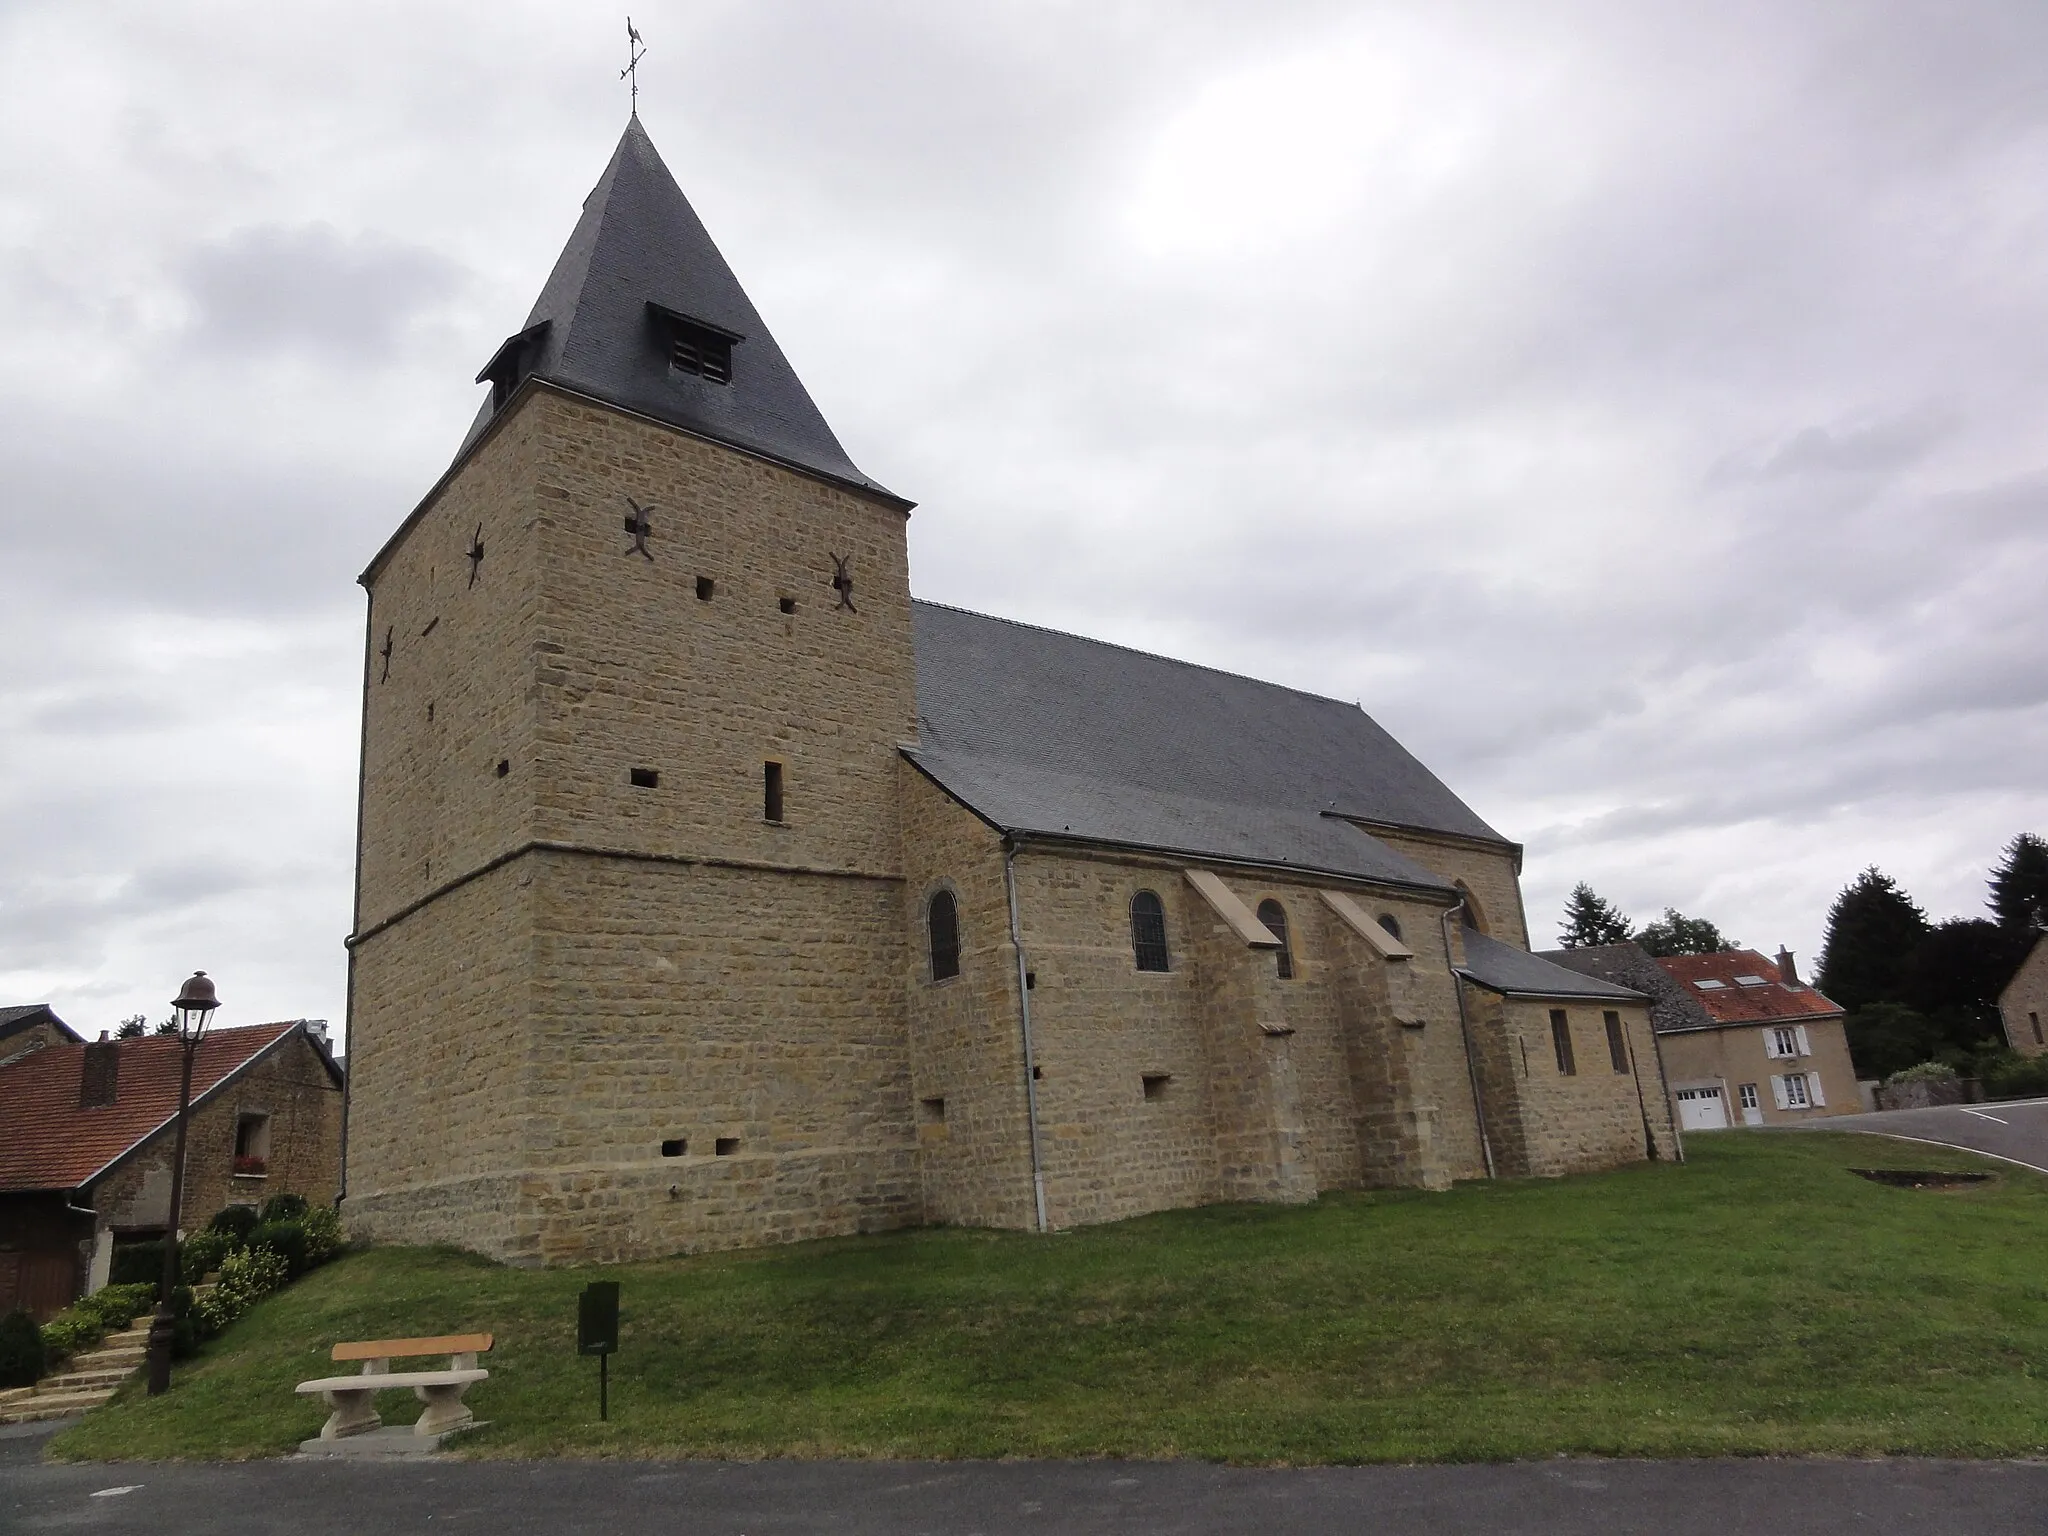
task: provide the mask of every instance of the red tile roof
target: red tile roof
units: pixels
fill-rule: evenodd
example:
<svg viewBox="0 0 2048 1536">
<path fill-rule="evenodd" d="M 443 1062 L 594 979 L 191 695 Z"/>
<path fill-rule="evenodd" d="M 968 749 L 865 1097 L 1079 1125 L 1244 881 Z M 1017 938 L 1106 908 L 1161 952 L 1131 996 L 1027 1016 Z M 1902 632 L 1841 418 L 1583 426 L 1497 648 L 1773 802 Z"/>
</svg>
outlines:
<svg viewBox="0 0 2048 1536">
<path fill-rule="evenodd" d="M 171 1036 L 147 1036 L 121 1041 L 115 1101 L 103 1107 L 79 1109 L 80 1085 L 86 1045 L 52 1045 L 0 1067 L 0 1191 L 71 1190 L 81 1187 L 121 1155 L 175 1119 L 180 1075 L 180 1043 Z M 296 1021 L 210 1031 L 201 1043 L 194 1064 L 193 1103 L 296 1029 Z"/>
<path fill-rule="evenodd" d="M 1842 1014 L 1841 1007 L 1810 986 L 1785 980 L 1775 963 L 1753 950 L 1736 950 L 1707 955 L 1659 957 L 1657 963 L 1686 989 L 1717 1023 L 1755 1023 L 1788 1022 Z M 1701 981 L 1720 982 L 1719 986 L 1700 987 Z M 1746 977 L 1753 979 L 1746 986 L 1740 979 Z"/>
</svg>

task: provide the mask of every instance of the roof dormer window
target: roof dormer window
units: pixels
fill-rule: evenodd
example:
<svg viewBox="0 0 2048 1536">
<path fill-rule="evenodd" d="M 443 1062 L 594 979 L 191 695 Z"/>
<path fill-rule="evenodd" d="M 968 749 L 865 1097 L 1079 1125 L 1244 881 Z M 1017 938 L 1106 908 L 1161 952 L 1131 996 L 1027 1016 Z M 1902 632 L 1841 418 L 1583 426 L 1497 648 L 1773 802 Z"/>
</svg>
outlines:
<svg viewBox="0 0 2048 1536">
<path fill-rule="evenodd" d="M 691 375 L 722 385 L 731 383 L 733 375 L 733 346 L 744 339 L 740 334 L 650 303 L 648 307 L 663 336 L 670 375 Z"/>
<path fill-rule="evenodd" d="M 489 381 L 492 387 L 491 407 L 494 414 L 502 409 L 523 379 L 533 371 L 539 359 L 542 344 L 551 322 L 544 320 L 507 339 L 477 377 L 477 382 Z"/>
</svg>

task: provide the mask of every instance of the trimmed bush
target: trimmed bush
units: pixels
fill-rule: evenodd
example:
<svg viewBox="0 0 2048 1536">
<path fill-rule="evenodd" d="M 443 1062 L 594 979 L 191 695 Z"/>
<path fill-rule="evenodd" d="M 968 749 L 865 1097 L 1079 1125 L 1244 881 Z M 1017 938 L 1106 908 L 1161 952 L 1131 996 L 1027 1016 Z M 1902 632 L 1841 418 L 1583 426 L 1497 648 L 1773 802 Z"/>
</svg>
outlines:
<svg viewBox="0 0 2048 1536">
<path fill-rule="evenodd" d="M 284 1263 L 288 1274 L 294 1277 L 308 1268 L 308 1239 L 304 1228 L 297 1220 L 274 1220 L 261 1223 L 249 1236 L 248 1251 L 264 1250 L 275 1253 Z"/>
<path fill-rule="evenodd" d="M 303 1218 L 309 1209 L 309 1203 L 303 1196 L 287 1192 L 274 1195 L 263 1205 L 260 1215 L 261 1222 L 265 1224 L 287 1221 L 296 1222 Z"/>
<path fill-rule="evenodd" d="M 187 1284 L 197 1284 L 218 1267 L 227 1254 L 239 1246 L 230 1234 L 210 1227 L 188 1237 L 180 1246 L 180 1267 L 182 1280 Z"/>
<path fill-rule="evenodd" d="M 1883 1086 L 1890 1087 L 1916 1082 L 1955 1082 L 1959 1077 L 1954 1067 L 1942 1062 L 1929 1060 L 1894 1073 L 1884 1080 Z"/>
<path fill-rule="evenodd" d="M 41 1327 L 41 1339 L 47 1357 L 54 1359 L 71 1356 L 96 1346 L 105 1335 L 105 1326 L 96 1315 L 75 1305 L 62 1311 Z"/>
<path fill-rule="evenodd" d="M 215 1289 L 192 1304 L 192 1320 L 200 1337 L 210 1337 L 220 1332 L 245 1313 L 259 1299 L 284 1285 L 290 1276 L 286 1262 L 274 1249 L 252 1246 L 224 1258 Z"/>
<path fill-rule="evenodd" d="M 229 1235 L 231 1248 L 246 1244 L 249 1234 L 263 1219 L 254 1206 L 230 1205 L 215 1214 L 209 1223 L 208 1230 Z"/>
<path fill-rule="evenodd" d="M 1987 1095 L 1993 1098 L 2018 1098 L 2048 1095 L 2048 1056 L 2024 1057 L 2009 1053 L 1984 1067 L 1981 1077 Z"/>
<path fill-rule="evenodd" d="M 317 1266 L 338 1255 L 345 1246 L 338 1213 L 333 1207 L 318 1207 L 308 1211 L 300 1223 L 306 1235 L 308 1267 Z"/>
<path fill-rule="evenodd" d="M 109 1331 L 126 1328 L 136 1317 L 152 1308 L 158 1287 L 150 1282 L 108 1286 L 75 1304 L 75 1310 L 95 1318 Z"/>
<path fill-rule="evenodd" d="M 0 1317 L 0 1389 L 32 1386 L 45 1373 L 46 1351 L 40 1330 L 26 1311 L 15 1310 Z"/>
<path fill-rule="evenodd" d="M 163 1263 L 163 1246 L 161 1241 L 151 1241 L 116 1246 L 113 1252 L 109 1276 L 111 1284 L 143 1283 L 160 1283 Z"/>
</svg>

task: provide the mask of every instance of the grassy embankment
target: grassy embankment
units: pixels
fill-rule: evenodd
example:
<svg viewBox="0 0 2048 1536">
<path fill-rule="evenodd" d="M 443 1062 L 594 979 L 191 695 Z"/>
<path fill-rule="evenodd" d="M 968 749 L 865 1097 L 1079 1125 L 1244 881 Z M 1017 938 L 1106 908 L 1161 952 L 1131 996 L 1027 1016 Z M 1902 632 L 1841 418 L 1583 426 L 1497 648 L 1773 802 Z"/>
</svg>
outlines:
<svg viewBox="0 0 2048 1536">
<path fill-rule="evenodd" d="M 283 1453 L 317 1431 L 323 1409 L 291 1394 L 294 1382 L 324 1373 L 331 1341 L 487 1328 L 501 1341 L 472 1403 L 491 1426 L 460 1442 L 477 1455 L 1198 1457 L 1255 1463 L 1777 1453 L 2036 1455 L 2048 1448 L 2048 1179 L 1964 1154 L 1852 1135 L 1695 1136 L 1692 1162 L 1569 1179 L 1328 1197 L 1309 1208 L 1223 1207 L 1161 1215 L 1052 1237 L 940 1229 L 594 1270 L 508 1270 L 450 1250 L 373 1250 L 347 1256 L 256 1307 L 152 1401 L 135 1385 L 52 1443 L 56 1457 L 239 1457 Z M 626 1318 L 607 1425 L 597 1423 L 597 1363 L 572 1354 L 576 1291 L 596 1276 L 622 1280 Z M 1888 1188 L 1851 1175 L 1851 1165 L 1996 1170 L 1993 1182 L 1954 1193 Z M 392 1394 L 386 1418 L 405 1423 L 417 1407 Z"/>
</svg>

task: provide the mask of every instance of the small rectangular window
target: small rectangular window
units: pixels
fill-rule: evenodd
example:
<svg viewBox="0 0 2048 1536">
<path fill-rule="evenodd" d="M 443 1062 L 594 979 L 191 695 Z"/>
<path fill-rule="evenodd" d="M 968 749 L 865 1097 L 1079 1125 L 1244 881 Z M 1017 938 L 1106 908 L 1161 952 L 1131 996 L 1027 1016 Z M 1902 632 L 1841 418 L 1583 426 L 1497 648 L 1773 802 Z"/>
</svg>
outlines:
<svg viewBox="0 0 2048 1536">
<path fill-rule="evenodd" d="M 496 776 L 502 778 L 508 776 L 510 767 L 509 759 L 501 759 L 497 762 L 496 769 Z"/>
<path fill-rule="evenodd" d="M 1788 1074 L 1784 1079 L 1788 1108 L 1809 1108 L 1810 1102 L 1805 1074 Z"/>
<path fill-rule="evenodd" d="M 700 575 L 695 579 L 695 595 L 701 601 L 709 601 L 715 596 L 715 582 L 713 578 Z"/>
<path fill-rule="evenodd" d="M 1604 1018 L 1612 1066 L 1615 1073 L 1626 1073 L 1629 1069 L 1629 1061 L 1621 1019 L 1617 1011 L 1605 1011 Z"/>
<path fill-rule="evenodd" d="M 686 1155 L 687 1151 L 687 1140 L 683 1138 L 672 1138 L 661 1141 L 661 1155 L 666 1158 L 679 1157 Z"/>
<path fill-rule="evenodd" d="M 739 1139 L 735 1137 L 721 1137 L 714 1140 L 714 1152 L 716 1156 L 732 1156 L 738 1153 L 740 1145 Z"/>
<path fill-rule="evenodd" d="M 1576 1075 L 1573 1047 L 1569 1028 L 1567 1011 L 1562 1009 L 1552 1009 L 1549 1014 L 1557 1068 L 1561 1075 Z"/>
<path fill-rule="evenodd" d="M 629 775 L 629 781 L 632 787 L 650 789 L 658 787 L 659 779 L 658 771 L 649 768 L 631 768 Z"/>
<path fill-rule="evenodd" d="M 1170 1074 L 1145 1074 L 1140 1076 L 1144 1100 L 1153 1101 L 1163 1099 L 1166 1095 L 1171 1079 Z"/>
<path fill-rule="evenodd" d="M 2037 1011 L 2030 1011 L 2028 1015 L 2034 1039 L 2037 1044 L 2048 1043 L 2044 1038 L 2043 1028 Z"/>
<path fill-rule="evenodd" d="M 946 1106 L 944 1097 L 930 1097 L 919 1100 L 919 1118 L 922 1123 L 930 1125 L 944 1124 L 946 1119 Z"/>
<path fill-rule="evenodd" d="M 783 764 L 773 761 L 764 762 L 764 819 L 774 824 L 784 821 L 784 781 Z"/>
<path fill-rule="evenodd" d="M 784 596 L 778 599 L 779 611 L 785 615 L 793 615 L 796 611 L 796 600 L 792 597 Z"/>
<path fill-rule="evenodd" d="M 260 1177 L 267 1175 L 267 1160 L 270 1147 L 270 1116 L 266 1113 L 244 1113 L 238 1116 L 235 1137 L 233 1171 L 234 1175 Z"/>
</svg>

